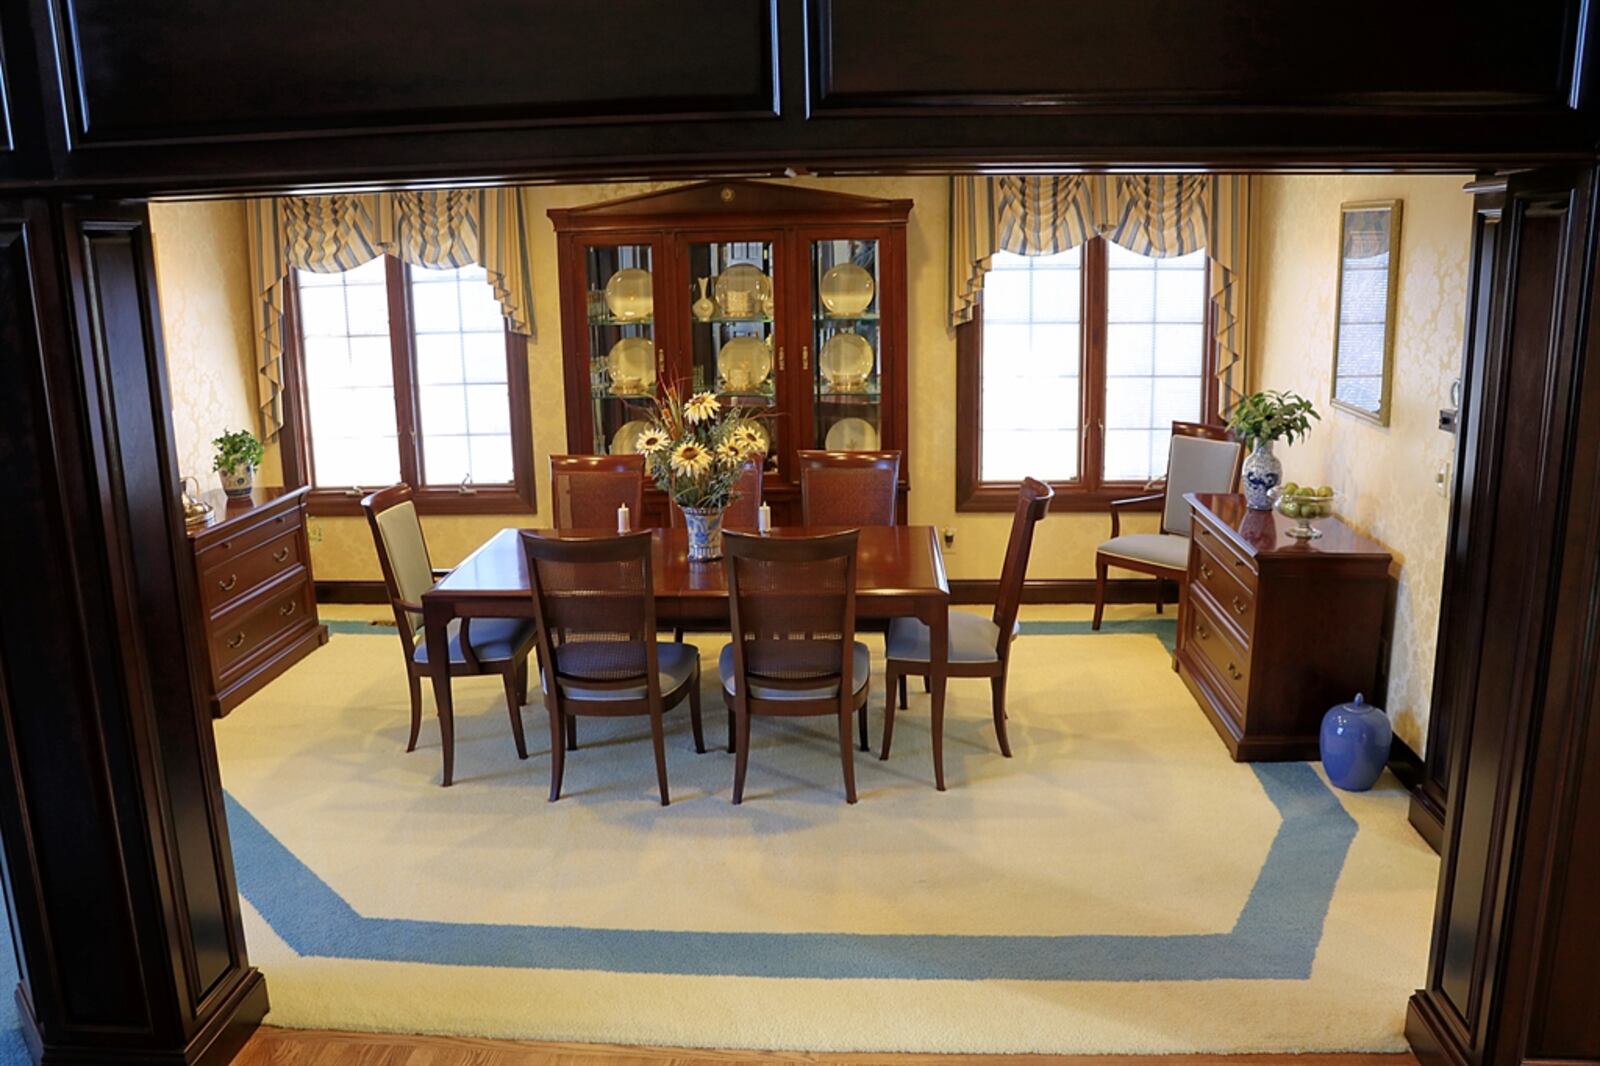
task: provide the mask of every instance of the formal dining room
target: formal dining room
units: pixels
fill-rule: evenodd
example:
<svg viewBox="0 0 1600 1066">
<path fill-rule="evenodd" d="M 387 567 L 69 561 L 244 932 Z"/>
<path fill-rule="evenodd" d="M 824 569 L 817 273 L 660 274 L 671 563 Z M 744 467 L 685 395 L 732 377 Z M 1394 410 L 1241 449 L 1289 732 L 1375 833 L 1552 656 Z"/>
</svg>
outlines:
<svg viewBox="0 0 1600 1066">
<path fill-rule="evenodd" d="M 1405 1051 L 1405 1000 L 1426 976 L 1442 819 L 1436 653 L 1477 235 L 1471 174 L 968 174 L 530 185 L 158 202 L 149 207 L 174 443 L 229 836 L 250 957 L 270 973 L 273 1027 L 675 1047 L 868 1052 L 1189 1053 Z"/>
</svg>

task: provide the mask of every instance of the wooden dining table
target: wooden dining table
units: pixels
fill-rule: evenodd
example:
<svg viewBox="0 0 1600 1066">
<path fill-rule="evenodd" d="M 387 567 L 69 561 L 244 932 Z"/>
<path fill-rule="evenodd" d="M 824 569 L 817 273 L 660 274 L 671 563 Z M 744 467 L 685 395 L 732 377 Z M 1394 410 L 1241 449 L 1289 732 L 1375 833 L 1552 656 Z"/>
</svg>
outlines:
<svg viewBox="0 0 1600 1066">
<path fill-rule="evenodd" d="M 948 646 L 949 586 L 936 528 L 929 526 L 860 526 L 858 539 L 856 607 L 858 620 L 882 620 L 914 616 L 929 626 L 933 660 L 930 664 L 931 722 L 936 788 L 945 790 L 942 745 Z M 449 623 L 456 618 L 493 617 L 533 618 L 535 613 L 526 559 L 517 528 L 499 530 L 422 596 L 424 634 L 430 663 L 449 661 Z M 727 625 L 729 615 L 725 561 L 698 562 L 688 559 L 685 528 L 653 530 L 652 572 L 658 618 L 694 625 Z M 441 737 L 444 787 L 453 782 L 454 756 L 453 698 L 449 672 L 432 672 Z M 774 527 L 767 537 L 801 537 L 838 532 L 844 527 L 801 527 Z M 537 530 L 542 537 L 589 538 L 616 535 L 605 529 Z"/>
</svg>

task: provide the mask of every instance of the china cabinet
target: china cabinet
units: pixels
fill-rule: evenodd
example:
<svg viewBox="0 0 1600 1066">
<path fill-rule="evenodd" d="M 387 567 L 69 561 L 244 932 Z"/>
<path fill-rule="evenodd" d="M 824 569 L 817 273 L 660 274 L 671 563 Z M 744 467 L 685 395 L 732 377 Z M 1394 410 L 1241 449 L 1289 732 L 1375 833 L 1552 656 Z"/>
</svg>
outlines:
<svg viewBox="0 0 1600 1066">
<path fill-rule="evenodd" d="M 685 392 L 714 389 L 723 402 L 770 413 L 762 421 L 770 442 L 762 491 L 779 523 L 799 521 L 798 449 L 907 450 L 905 227 L 911 201 L 875 199 L 763 182 L 713 182 L 550 212 L 558 238 L 568 451 L 609 455 L 634 450 L 652 398 L 668 383 Z M 652 488 L 646 499 L 645 520 L 666 525 L 666 499 Z M 906 462 L 902 462 L 900 514 L 905 515 Z"/>
</svg>

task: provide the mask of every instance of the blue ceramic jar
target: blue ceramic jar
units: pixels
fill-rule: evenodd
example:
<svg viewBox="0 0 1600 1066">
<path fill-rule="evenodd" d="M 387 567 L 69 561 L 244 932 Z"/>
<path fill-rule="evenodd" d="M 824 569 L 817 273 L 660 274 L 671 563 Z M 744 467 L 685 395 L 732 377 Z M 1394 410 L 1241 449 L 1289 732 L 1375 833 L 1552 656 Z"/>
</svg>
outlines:
<svg viewBox="0 0 1600 1066">
<path fill-rule="evenodd" d="M 1353 701 L 1332 707 L 1323 717 L 1320 734 L 1320 752 L 1325 771 L 1333 784 L 1347 791 L 1366 791 L 1374 785 L 1386 765 L 1392 742 L 1392 726 L 1383 710 L 1365 703 L 1362 695 L 1358 694 Z"/>
</svg>

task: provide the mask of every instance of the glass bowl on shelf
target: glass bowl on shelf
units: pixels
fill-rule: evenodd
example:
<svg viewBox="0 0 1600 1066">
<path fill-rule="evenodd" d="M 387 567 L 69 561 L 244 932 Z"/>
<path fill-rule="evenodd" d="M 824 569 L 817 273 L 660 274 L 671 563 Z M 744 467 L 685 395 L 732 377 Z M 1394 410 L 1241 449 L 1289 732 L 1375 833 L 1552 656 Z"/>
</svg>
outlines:
<svg viewBox="0 0 1600 1066">
<path fill-rule="evenodd" d="M 872 275 L 864 268 L 851 261 L 834 266 L 825 272 L 820 282 L 819 293 L 822 304 L 829 314 L 836 317 L 848 317 L 860 315 L 868 309 L 875 293 L 875 285 Z"/>
<path fill-rule="evenodd" d="M 754 265 L 741 263 L 730 266 L 717 276 L 715 283 L 715 299 L 725 319 L 748 319 L 770 314 L 773 292 L 771 278 Z"/>
<path fill-rule="evenodd" d="M 1319 488 L 1303 487 L 1291 483 L 1269 490 L 1276 511 L 1295 522 L 1286 532 L 1291 537 L 1302 540 L 1316 539 L 1324 534 L 1312 524 L 1313 520 L 1334 516 L 1334 504 L 1340 498 L 1340 494 L 1325 486 Z"/>
<path fill-rule="evenodd" d="M 615 319 L 630 321 L 644 320 L 651 316 L 653 309 L 652 277 L 648 271 L 638 268 L 626 268 L 613 274 L 607 282 L 603 295 L 605 304 Z"/>
</svg>

